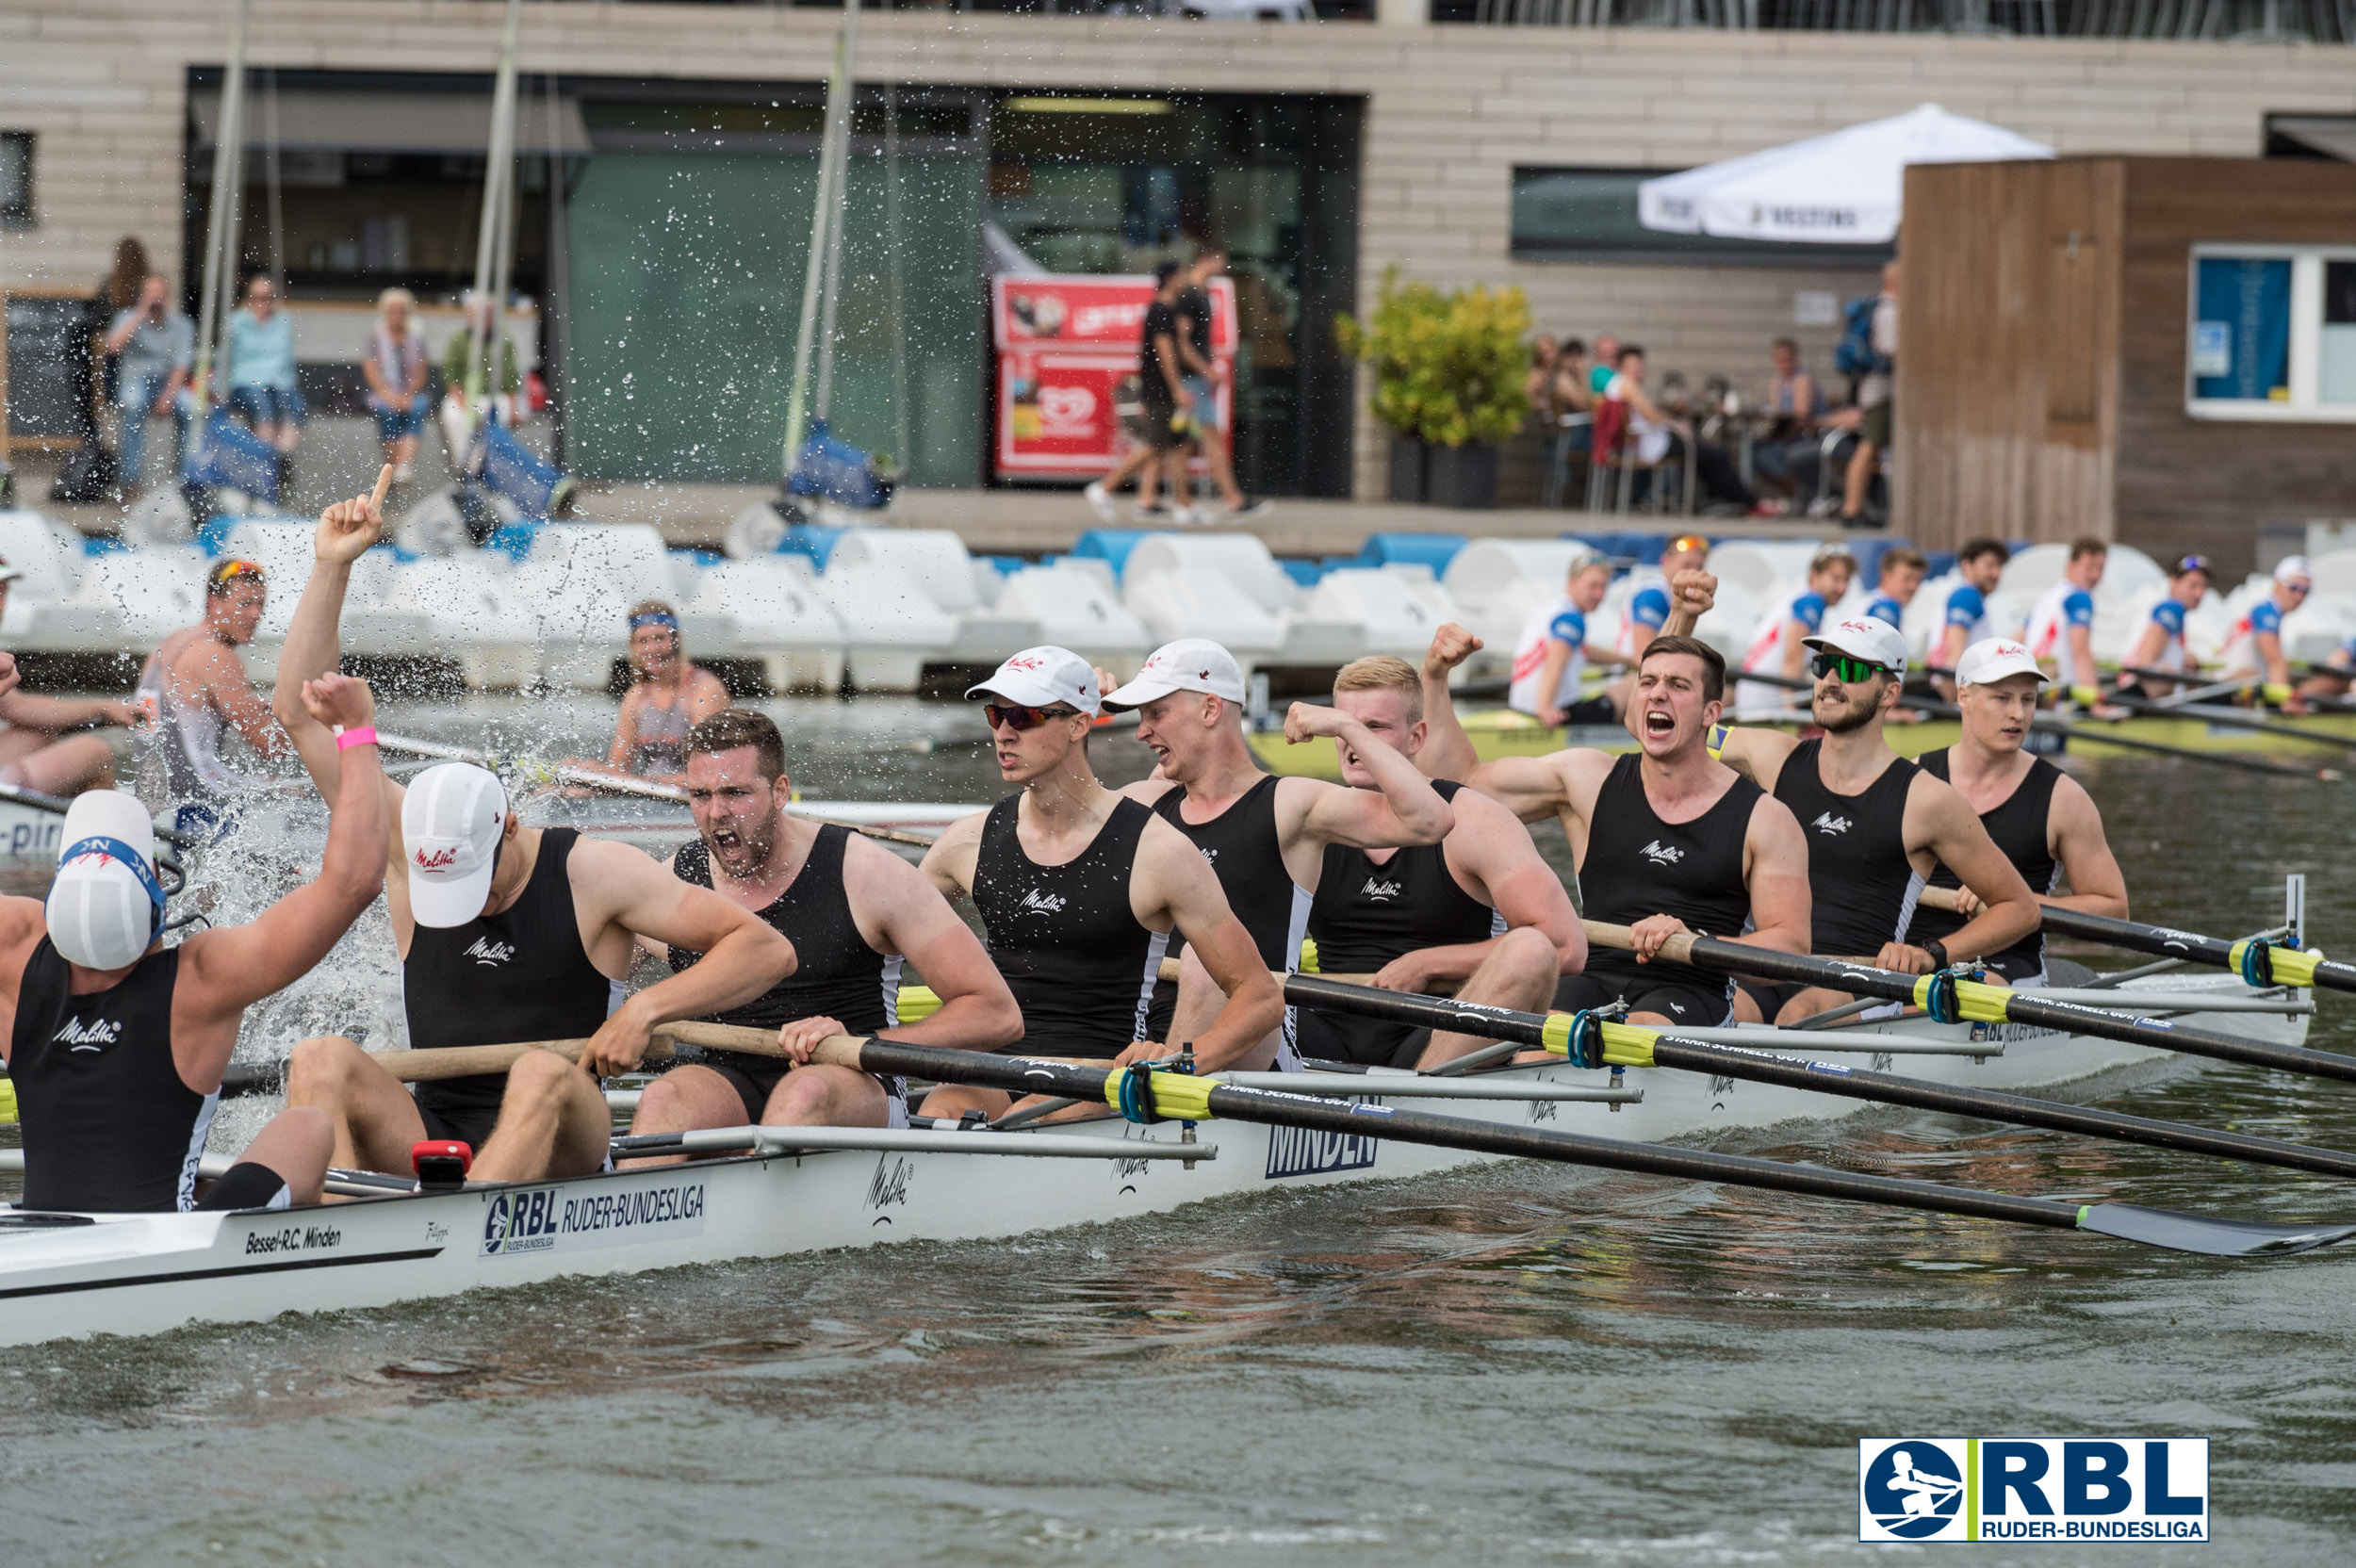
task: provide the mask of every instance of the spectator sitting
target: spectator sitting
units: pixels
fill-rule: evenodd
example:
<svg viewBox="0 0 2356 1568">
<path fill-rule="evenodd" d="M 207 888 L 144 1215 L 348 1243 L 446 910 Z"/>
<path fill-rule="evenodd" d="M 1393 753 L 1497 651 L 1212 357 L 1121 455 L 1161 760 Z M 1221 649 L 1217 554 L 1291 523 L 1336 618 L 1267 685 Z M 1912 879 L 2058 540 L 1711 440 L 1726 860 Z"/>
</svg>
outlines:
<svg viewBox="0 0 2356 1568">
<path fill-rule="evenodd" d="M 1562 342 L 1553 382 L 1553 390 L 1557 417 L 1565 413 L 1592 413 L 1597 397 L 1593 384 L 1594 367 L 1589 364 L 1587 347 L 1581 338 L 1570 337 Z"/>
<path fill-rule="evenodd" d="M 384 462 L 394 465 L 396 482 L 408 482 L 426 410 L 427 353 L 422 331 L 415 321 L 416 299 L 406 288 L 385 288 L 378 302 L 380 319 L 370 337 L 368 356 L 362 366 L 368 387 L 367 402 L 374 414 Z"/>
<path fill-rule="evenodd" d="M 1772 422 L 1753 446 L 1753 466 L 1768 485 L 1789 498 L 1798 495 L 1792 472 L 1795 460 L 1817 450 L 1816 433 L 1824 409 L 1822 395 L 1810 373 L 1801 365 L 1796 342 L 1788 337 L 1775 339 L 1772 349 L 1774 370 L 1766 404 Z"/>
<path fill-rule="evenodd" d="M 1532 340 L 1530 368 L 1525 378 L 1524 390 L 1525 400 L 1545 425 L 1550 428 L 1558 412 L 1556 382 L 1561 368 L 1561 348 L 1556 336 L 1541 333 Z"/>
<path fill-rule="evenodd" d="M 256 436 L 275 447 L 283 458 L 293 453 L 306 412 L 299 388 L 292 318 L 281 308 L 272 277 L 259 273 L 248 282 L 245 306 L 230 316 L 228 338 L 227 403 L 245 417 Z"/>
<path fill-rule="evenodd" d="M 1881 292 L 1872 314 L 1870 368 L 1859 383 L 1856 402 L 1861 412 L 1859 444 L 1849 464 L 1841 517 L 1843 526 L 1859 526 L 1870 485 L 1884 452 L 1892 441 L 1895 357 L 1897 351 L 1899 263 L 1894 259 L 1883 265 Z"/>
<path fill-rule="evenodd" d="M 146 422 L 151 417 L 170 417 L 175 426 L 172 473 L 176 476 L 190 414 L 187 392 L 193 360 L 194 332 L 190 321 L 170 302 L 168 281 L 160 274 L 149 274 L 133 307 L 118 312 L 104 341 L 106 351 L 119 356 L 118 399 L 123 418 L 119 447 L 122 484 L 126 495 L 138 488 L 142 473 Z"/>
<path fill-rule="evenodd" d="M 1628 432 L 1637 461 L 1645 466 L 1634 476 L 1633 494 L 1640 501 L 1649 490 L 1650 469 L 1671 461 L 1681 462 L 1690 446 L 1702 490 L 1721 503 L 1738 507 L 1750 515 L 1779 515 L 1780 507 L 1760 501 L 1743 483 L 1723 446 L 1699 441 L 1654 402 L 1644 387 L 1644 357 L 1642 347 L 1630 345 L 1619 349 L 1616 374 L 1609 381 L 1605 397 L 1627 405 Z"/>
<path fill-rule="evenodd" d="M 1616 373 L 1619 358 L 1623 345 L 1616 335 L 1606 333 L 1597 335 L 1595 344 L 1595 361 L 1589 374 L 1589 388 L 1592 396 L 1600 400 L 1606 395 L 1610 382 Z"/>
</svg>

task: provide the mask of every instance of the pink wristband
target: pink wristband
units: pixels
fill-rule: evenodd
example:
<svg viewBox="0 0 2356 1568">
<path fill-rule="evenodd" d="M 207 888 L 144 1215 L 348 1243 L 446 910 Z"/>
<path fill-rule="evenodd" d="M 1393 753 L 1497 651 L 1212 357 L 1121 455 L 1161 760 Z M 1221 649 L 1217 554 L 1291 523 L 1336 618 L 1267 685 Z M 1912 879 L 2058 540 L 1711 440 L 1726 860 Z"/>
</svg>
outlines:
<svg viewBox="0 0 2356 1568">
<path fill-rule="evenodd" d="M 335 739 L 338 751 L 346 750 L 358 746 L 377 743 L 377 732 L 371 726 L 353 728 L 338 728 Z"/>
</svg>

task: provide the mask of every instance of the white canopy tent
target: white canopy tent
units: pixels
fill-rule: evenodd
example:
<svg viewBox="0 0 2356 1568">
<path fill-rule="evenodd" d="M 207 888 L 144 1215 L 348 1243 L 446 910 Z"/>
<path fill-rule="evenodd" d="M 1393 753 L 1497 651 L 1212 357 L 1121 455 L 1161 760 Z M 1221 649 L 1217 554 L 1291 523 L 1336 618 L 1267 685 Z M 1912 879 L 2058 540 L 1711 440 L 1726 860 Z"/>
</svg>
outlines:
<svg viewBox="0 0 2356 1568">
<path fill-rule="evenodd" d="M 2052 158 L 2053 150 L 1997 125 L 1964 118 L 1926 103 L 1912 112 L 1644 182 L 1639 187 L 1639 217 L 1645 227 L 1660 231 L 1766 240 L 1858 245 L 1889 243 L 1899 228 L 1904 170 L 1908 164 Z"/>
</svg>

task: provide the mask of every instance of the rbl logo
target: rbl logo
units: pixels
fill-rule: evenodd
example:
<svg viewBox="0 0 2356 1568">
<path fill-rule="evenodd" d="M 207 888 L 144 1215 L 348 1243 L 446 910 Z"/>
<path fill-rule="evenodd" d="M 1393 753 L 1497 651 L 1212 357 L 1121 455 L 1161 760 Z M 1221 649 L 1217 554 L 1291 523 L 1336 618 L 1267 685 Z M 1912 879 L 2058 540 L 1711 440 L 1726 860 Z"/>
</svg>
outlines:
<svg viewBox="0 0 2356 1568">
<path fill-rule="evenodd" d="M 1869 1542 L 1920 1541 L 2194 1542 L 2208 1540 L 2208 1440 L 2197 1438 L 1860 1439 L 1859 1444 L 1859 1540 Z"/>
</svg>

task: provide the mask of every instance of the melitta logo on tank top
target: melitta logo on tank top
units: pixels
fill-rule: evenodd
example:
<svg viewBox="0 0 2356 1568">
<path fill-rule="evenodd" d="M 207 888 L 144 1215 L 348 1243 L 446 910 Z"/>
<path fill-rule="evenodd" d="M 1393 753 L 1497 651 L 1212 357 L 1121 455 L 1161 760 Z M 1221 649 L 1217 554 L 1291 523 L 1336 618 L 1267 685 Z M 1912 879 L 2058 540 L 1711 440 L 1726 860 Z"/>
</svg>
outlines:
<svg viewBox="0 0 2356 1568">
<path fill-rule="evenodd" d="M 1852 825 L 1849 818 L 1833 816 L 1830 811 L 1824 811 L 1809 825 L 1825 835 L 1832 836 L 1845 833 Z"/>
<path fill-rule="evenodd" d="M 1672 846 L 1662 846 L 1656 838 L 1638 852 L 1656 864 L 1667 866 L 1676 864 L 1684 858 L 1684 850 Z"/>
<path fill-rule="evenodd" d="M 1025 892 L 1017 905 L 1017 912 L 1028 915 L 1053 915 L 1060 912 L 1066 907 L 1067 900 L 1060 894 L 1045 893 L 1034 889 Z"/>
<path fill-rule="evenodd" d="M 1404 886 L 1401 882 L 1379 880 L 1369 876 L 1360 890 L 1360 896 L 1381 902 L 1385 902 L 1398 897 L 1404 891 Z"/>
<path fill-rule="evenodd" d="M 516 949 L 510 943 L 494 941 L 486 937 L 479 937 L 463 952 L 463 956 L 472 959 L 480 966 L 496 967 L 513 956 Z"/>
<path fill-rule="evenodd" d="M 86 1025 L 76 1017 L 67 1021 L 53 1037 L 54 1042 L 66 1044 L 74 1051 L 94 1051 L 119 1041 L 122 1026 L 121 1022 L 100 1019 Z"/>
</svg>

